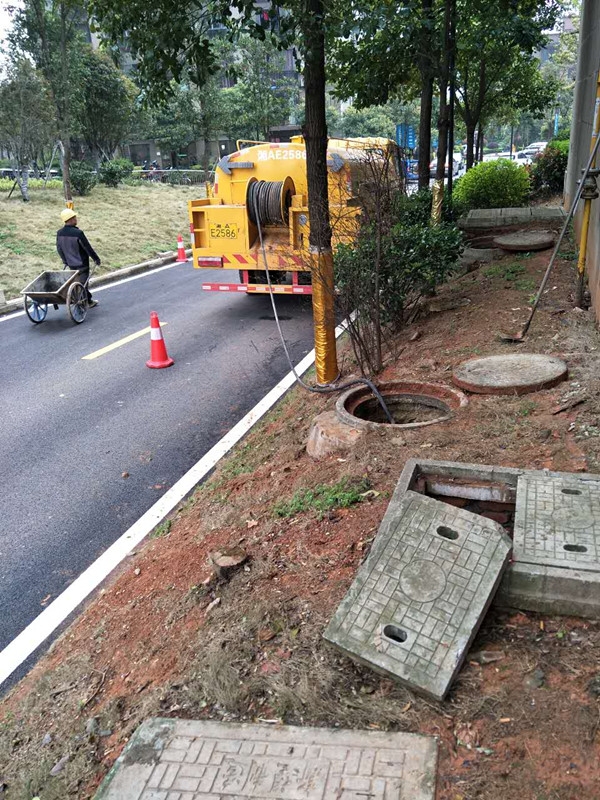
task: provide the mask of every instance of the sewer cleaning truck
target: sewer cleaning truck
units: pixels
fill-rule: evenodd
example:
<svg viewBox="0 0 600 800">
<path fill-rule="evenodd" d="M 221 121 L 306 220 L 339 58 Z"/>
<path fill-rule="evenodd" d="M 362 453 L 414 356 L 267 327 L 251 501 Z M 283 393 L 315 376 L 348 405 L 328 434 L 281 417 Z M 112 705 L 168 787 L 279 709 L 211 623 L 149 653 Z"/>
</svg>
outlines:
<svg viewBox="0 0 600 800">
<path fill-rule="evenodd" d="M 310 223 L 307 201 L 306 149 L 303 137 L 297 136 L 287 143 L 237 141 L 237 151 L 222 158 L 216 167 L 214 184 L 208 197 L 188 202 L 194 268 L 223 270 L 223 280 L 202 284 L 205 291 L 260 293 L 269 292 L 265 261 L 268 269 L 273 293 L 312 294 L 310 260 L 308 256 Z M 327 155 L 329 200 L 334 245 L 352 241 L 357 234 L 361 210 L 358 198 L 363 197 L 375 170 L 387 169 L 387 177 L 401 185 L 398 152 L 396 144 L 389 139 L 374 137 L 363 139 L 329 139 Z M 228 282 L 227 275 L 232 276 L 231 270 L 239 271 L 239 282 Z M 290 272 L 292 283 L 287 283 Z"/>
</svg>

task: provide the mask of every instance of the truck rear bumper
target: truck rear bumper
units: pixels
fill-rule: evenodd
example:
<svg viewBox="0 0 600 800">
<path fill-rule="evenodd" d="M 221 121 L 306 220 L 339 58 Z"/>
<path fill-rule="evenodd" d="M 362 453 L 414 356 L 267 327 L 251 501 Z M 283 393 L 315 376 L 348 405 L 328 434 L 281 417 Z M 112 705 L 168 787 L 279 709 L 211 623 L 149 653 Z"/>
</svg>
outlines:
<svg viewBox="0 0 600 800">
<path fill-rule="evenodd" d="M 271 291 L 267 284 L 223 283 L 203 283 L 202 286 L 203 291 L 231 292 L 238 293 L 267 293 L 271 292 L 275 294 L 312 295 L 312 286 L 308 285 L 290 285 L 272 284 Z"/>
</svg>

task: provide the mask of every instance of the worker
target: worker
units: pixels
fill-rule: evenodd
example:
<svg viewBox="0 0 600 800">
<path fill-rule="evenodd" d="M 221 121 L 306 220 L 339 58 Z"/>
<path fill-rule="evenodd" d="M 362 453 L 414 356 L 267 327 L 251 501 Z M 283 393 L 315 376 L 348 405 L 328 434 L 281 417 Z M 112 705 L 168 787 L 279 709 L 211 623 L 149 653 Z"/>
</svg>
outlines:
<svg viewBox="0 0 600 800">
<path fill-rule="evenodd" d="M 92 247 L 83 231 L 78 228 L 76 212 L 72 209 L 66 208 L 60 213 L 64 226 L 57 232 L 56 247 L 65 267 L 79 271 L 81 280 L 87 292 L 88 307 L 98 306 L 98 301 L 93 299 L 88 287 L 89 273 L 89 262 L 90 256 L 98 268 L 101 264 L 100 258 Z"/>
</svg>

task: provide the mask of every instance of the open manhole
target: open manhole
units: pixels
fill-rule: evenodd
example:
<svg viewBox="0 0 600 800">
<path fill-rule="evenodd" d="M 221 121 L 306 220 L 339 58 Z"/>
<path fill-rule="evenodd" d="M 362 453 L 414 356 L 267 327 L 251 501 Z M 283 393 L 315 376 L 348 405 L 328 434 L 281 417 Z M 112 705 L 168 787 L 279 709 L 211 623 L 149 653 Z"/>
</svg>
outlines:
<svg viewBox="0 0 600 800">
<path fill-rule="evenodd" d="M 336 404 L 336 412 L 339 419 L 347 424 L 361 428 L 377 428 L 381 425 L 397 428 L 417 428 L 445 421 L 452 417 L 454 411 L 468 403 L 467 398 L 463 393 L 449 387 L 433 384 L 405 382 L 383 383 L 378 388 L 395 421 L 395 426 L 390 424 L 380 404 L 367 387 L 359 387 L 351 389 L 341 395 Z"/>
</svg>

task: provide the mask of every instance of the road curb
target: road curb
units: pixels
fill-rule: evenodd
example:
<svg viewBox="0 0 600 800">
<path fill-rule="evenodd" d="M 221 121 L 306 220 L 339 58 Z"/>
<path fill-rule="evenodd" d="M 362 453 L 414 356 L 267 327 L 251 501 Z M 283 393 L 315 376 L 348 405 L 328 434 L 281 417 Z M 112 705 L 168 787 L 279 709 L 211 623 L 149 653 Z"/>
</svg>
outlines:
<svg viewBox="0 0 600 800">
<path fill-rule="evenodd" d="M 91 279 L 90 284 L 92 288 L 106 285 L 132 276 L 151 271 L 158 268 L 176 262 L 177 252 L 172 250 L 169 254 L 110 272 L 104 274 Z M 23 297 L 18 297 L 10 300 L 0 305 L 0 316 L 23 309 Z M 186 249 L 186 255 L 189 259 L 192 254 L 192 249 Z"/>
</svg>

